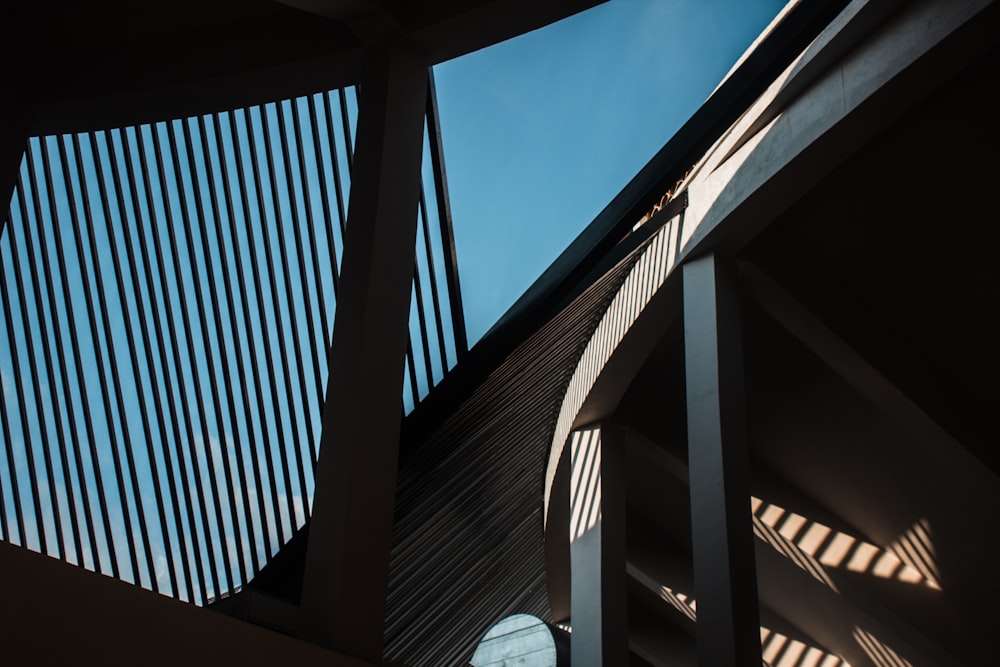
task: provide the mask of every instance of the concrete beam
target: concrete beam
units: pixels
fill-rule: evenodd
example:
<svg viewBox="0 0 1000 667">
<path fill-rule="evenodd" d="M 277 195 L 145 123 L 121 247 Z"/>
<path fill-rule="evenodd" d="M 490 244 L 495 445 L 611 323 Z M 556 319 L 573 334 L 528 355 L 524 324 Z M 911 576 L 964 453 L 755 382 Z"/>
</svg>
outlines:
<svg viewBox="0 0 1000 667">
<path fill-rule="evenodd" d="M 695 255 L 711 247 L 734 254 L 790 205 L 908 109 L 993 46 L 998 10 L 990 0 L 918 1 L 905 3 L 886 20 L 886 5 L 896 5 L 895 0 L 856 0 L 789 66 L 695 166 L 689 179 L 690 202 L 682 241 L 681 257 Z"/>
<path fill-rule="evenodd" d="M 373 662 L 381 661 L 401 414 L 400 389 L 402 385 L 416 232 L 424 110 L 427 87 L 427 62 L 423 54 L 398 42 L 369 58 L 359 96 L 359 116 L 351 195 L 323 421 L 312 522 L 306 560 L 302 598 L 302 637 Z"/>
<path fill-rule="evenodd" d="M 354 85 L 362 79 L 364 50 L 393 34 L 401 34 L 428 53 L 428 64 L 440 63 L 531 31 L 591 7 L 606 0 L 568 0 L 540 3 L 529 0 L 468 0 L 462 3 L 392 3 L 391 10 L 383 0 L 280 0 L 302 12 L 274 12 L 260 6 L 261 16 L 251 9 L 220 12 L 209 33 L 206 26 L 189 25 L 194 32 L 182 30 L 184 14 L 167 12 L 168 32 L 157 39 L 139 40 L 123 45 L 101 32 L 92 48 L 76 49 L 69 58 L 60 51 L 43 50 L 38 57 L 24 57 L 17 64 L 17 74 L 25 82 L 24 101 L 33 108 L 33 135 L 65 133 L 151 122 L 215 112 Z M 36 53 L 38 45 L 22 41 L 36 36 L 24 28 L 22 12 L 0 10 L 0 29 L 9 28 L 10 38 L 5 45 L 11 54 Z M 32 26 L 70 24 L 74 18 L 49 7 L 31 10 Z M 141 22 L 156 11 L 139 9 L 122 12 L 108 10 L 104 22 L 113 29 L 130 17 Z M 58 32 L 41 32 L 42 39 L 59 42 Z M 180 52 L 171 46 L 180 40 L 188 45 Z M 15 8 L 29 3 L 8 3 Z"/>
<path fill-rule="evenodd" d="M 762 627 L 775 629 L 775 616 L 800 635 L 810 638 L 825 651 L 841 656 L 857 667 L 874 665 L 852 629 L 874 632 L 884 644 L 907 655 L 914 664 L 956 664 L 956 659 L 937 643 L 913 626 L 911 620 L 899 615 L 858 585 L 858 581 L 843 570 L 826 567 L 816 561 L 811 573 L 803 564 L 816 560 L 759 518 L 754 517 L 756 567 Z M 679 602 L 690 604 L 693 600 L 688 596 L 693 589 L 689 565 L 659 544 L 629 539 L 628 570 L 631 577 L 662 597 L 664 602 L 683 612 Z M 628 454 L 656 467 L 662 475 L 687 485 L 688 466 L 635 431 L 628 431 Z M 644 536 L 655 534 L 655 529 L 631 519 L 631 529 Z M 660 588 L 669 584 L 684 593 L 684 600 Z M 808 503 L 805 498 L 795 497 L 795 507 Z M 809 512 L 808 516 L 812 521 L 818 518 Z M 786 628 L 781 631 L 788 635 L 792 632 Z"/>
<path fill-rule="evenodd" d="M 816 355 L 832 370 L 923 448 L 923 452 L 985 497 L 991 497 L 1000 481 L 995 474 L 949 433 L 936 422 L 904 392 L 880 372 L 849 344 L 832 330 L 819 318 L 761 270 L 749 264 L 742 264 L 740 268 L 742 282 L 753 299 L 784 328 Z"/>
</svg>

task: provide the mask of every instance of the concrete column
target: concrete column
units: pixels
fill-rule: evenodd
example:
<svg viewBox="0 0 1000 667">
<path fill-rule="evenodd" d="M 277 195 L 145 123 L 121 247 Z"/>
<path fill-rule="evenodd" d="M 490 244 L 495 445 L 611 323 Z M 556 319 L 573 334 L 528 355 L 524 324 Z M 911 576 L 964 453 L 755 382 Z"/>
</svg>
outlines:
<svg viewBox="0 0 1000 667">
<path fill-rule="evenodd" d="M 312 516 L 301 603 L 303 637 L 355 657 L 380 664 L 382 657 L 385 607 L 398 452 L 404 360 L 415 246 L 428 63 L 424 55 L 401 43 L 394 43 L 369 58 L 359 92 L 359 115 L 349 211 L 340 281 Z"/>
<path fill-rule="evenodd" d="M 703 667 L 761 665 L 758 604 L 751 514 L 739 306 L 731 266 L 713 254 L 684 264 L 683 274 L 685 367 L 687 400 L 687 420 L 695 590 L 697 602 L 697 637 L 699 664 Z"/>
<path fill-rule="evenodd" d="M 570 541 L 571 577 L 571 659 L 574 667 L 623 667 L 628 664 L 628 637 L 625 528 L 624 433 L 620 427 L 605 425 L 575 431 L 571 436 Z"/>
</svg>

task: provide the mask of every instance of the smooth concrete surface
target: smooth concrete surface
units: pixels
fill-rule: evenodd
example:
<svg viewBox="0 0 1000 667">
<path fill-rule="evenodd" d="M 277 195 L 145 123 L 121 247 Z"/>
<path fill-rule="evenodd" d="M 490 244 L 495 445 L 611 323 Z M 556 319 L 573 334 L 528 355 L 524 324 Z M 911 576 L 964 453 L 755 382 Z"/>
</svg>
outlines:
<svg viewBox="0 0 1000 667">
<path fill-rule="evenodd" d="M 734 265 L 711 254 L 683 265 L 684 337 L 690 501 L 695 585 L 694 592 L 700 602 L 697 630 L 699 663 L 708 667 L 760 664 L 759 623 L 756 574 L 748 504 L 750 486 L 742 351 L 743 343 Z"/>
<path fill-rule="evenodd" d="M 624 468 L 625 444 L 624 431 L 616 426 L 606 424 L 574 432 L 572 439 L 569 537 L 572 580 L 571 605 L 571 654 L 574 667 L 624 667 L 628 662 L 628 623 L 626 587 L 625 502 Z"/>
<path fill-rule="evenodd" d="M 608 307 L 579 361 L 568 386 L 558 415 L 546 468 L 544 506 L 547 515 L 556 474 L 568 438 L 588 397 L 611 358 L 617 351 L 627 333 L 635 327 L 640 316 L 655 320 L 658 330 L 669 317 L 657 322 L 655 313 L 663 315 L 665 310 L 669 312 L 669 299 L 660 298 L 663 284 L 671 274 L 677 262 L 677 245 L 685 215 L 681 213 L 662 227 L 650 241 Z M 627 385 L 629 378 L 622 372 L 621 384 Z M 651 336 L 656 341 L 657 330 Z M 656 342 L 649 342 L 651 348 Z"/>
<path fill-rule="evenodd" d="M 688 210 L 660 230 L 611 303 L 580 360 L 561 407 L 549 455 L 545 486 L 545 510 L 547 515 L 553 481 L 569 433 L 605 368 L 611 368 L 628 331 L 652 318 L 663 331 L 669 323 L 655 297 L 679 263 L 707 247 L 713 238 L 732 237 L 726 242 L 733 250 L 749 240 L 826 174 L 921 97 L 936 88 L 987 48 L 989 39 L 976 31 L 958 44 L 953 36 L 992 4 L 987 0 L 965 0 L 953 3 L 922 0 L 905 8 L 880 25 L 867 25 L 877 17 L 862 9 L 874 0 L 856 0 L 812 45 L 693 167 L 683 187 L 690 193 Z M 835 37 L 837 30 L 855 30 L 866 37 L 861 44 L 842 53 L 846 45 Z M 801 89 L 778 113 L 770 107 L 787 86 Z M 750 136 L 745 136 L 762 114 L 775 112 L 777 116 Z M 657 337 L 643 336 L 647 354 Z M 812 60 L 824 61 L 824 67 L 809 67 Z M 934 30 L 924 31 L 923 25 L 932 25 Z M 857 28 L 852 20 L 866 24 Z"/>
<path fill-rule="evenodd" d="M 837 32 L 853 28 L 851 21 L 869 22 L 874 18 L 858 6 L 876 2 L 859 0 L 844 10 L 851 20 L 832 24 L 811 49 L 774 82 L 769 90 L 696 166 L 689 184 L 690 202 L 682 242 L 683 254 L 697 253 L 722 224 L 739 228 L 737 245 L 751 238 L 782 210 L 892 120 L 988 46 L 973 39 L 955 46 L 957 52 L 939 55 L 937 64 L 927 59 L 933 50 L 991 4 L 989 0 L 966 0 L 951 2 L 923 1 L 910 3 L 841 57 L 823 68 L 810 68 L 808 59 L 831 60 L 844 45 L 835 39 Z M 803 89 L 780 110 L 769 109 L 774 100 L 788 87 Z M 747 140 L 743 135 L 765 111 L 775 117 Z M 823 138 L 833 135 L 839 129 L 835 145 L 824 145 Z M 921 69 L 918 76 L 909 71 L 916 64 Z M 809 155 L 811 150 L 823 151 L 822 157 Z M 741 144 L 739 150 L 729 153 L 735 144 Z"/>
<path fill-rule="evenodd" d="M 822 564 L 798 544 L 806 545 L 806 539 L 790 540 L 792 517 L 784 519 L 787 524 L 782 532 L 766 527 L 770 524 L 754 516 L 756 572 L 760 591 L 761 628 L 774 629 L 785 618 L 783 632 L 787 635 L 795 630 L 834 655 L 843 656 L 854 667 L 870 666 L 872 662 L 852 633 L 852 628 L 862 628 L 915 665 L 951 665 L 962 663 L 887 606 L 874 603 L 859 579 L 844 567 L 833 566 L 827 557 Z M 629 575 L 694 621 L 692 571 L 693 563 L 677 549 L 667 549 L 662 541 L 651 538 L 659 529 L 631 515 L 628 557 Z M 630 468 L 655 467 L 661 488 L 670 484 L 687 486 L 688 470 L 686 465 L 660 447 L 634 432 L 630 432 L 630 451 L 636 455 Z M 846 531 L 855 532 L 798 493 L 785 489 L 785 498 L 797 507 L 805 507 L 809 522 L 828 521 Z M 754 484 L 753 493 L 770 497 L 772 493 L 781 496 L 781 483 Z M 649 478 L 641 480 L 630 474 L 630 488 L 649 484 Z M 769 475 L 758 465 L 752 472 L 756 478 L 769 481 Z M 941 605 L 940 592 L 927 591 Z M 645 505 L 657 503 L 644 496 Z M 662 490 L 655 498 L 663 497 Z M 834 531 L 839 537 L 846 534 Z"/>
<path fill-rule="evenodd" d="M 6 665 L 68 665 L 72 664 L 193 666 L 200 665 L 322 665 L 326 667 L 372 667 L 372 663 L 354 659 L 230 617 L 169 598 L 7 543 L 0 543 L 0 654 Z"/>
<path fill-rule="evenodd" d="M 832 392 L 823 377 L 835 380 L 833 369 L 824 369 L 817 358 L 808 363 L 805 350 L 792 355 L 795 342 L 777 335 L 778 323 L 762 331 L 759 313 L 751 323 L 753 345 L 745 353 L 755 363 L 746 388 L 753 397 L 753 495 L 786 506 L 758 512 L 774 530 L 759 530 L 756 551 L 762 627 L 769 627 L 765 611 L 774 611 L 825 651 L 846 659 L 855 667 L 885 665 L 876 658 L 878 647 L 916 665 L 989 664 L 990 649 L 969 645 L 978 633 L 969 626 L 973 602 L 943 565 L 960 556 L 963 569 L 976 570 L 978 562 L 997 552 L 987 541 L 996 531 L 982 524 L 982 517 L 994 515 L 997 485 L 992 486 L 992 500 L 967 484 L 969 478 L 913 446 L 902 427 L 892 425 L 889 414 L 881 418 L 842 382 L 841 391 Z M 664 509 L 675 503 L 672 489 L 687 480 L 686 465 L 672 455 L 664 437 L 642 445 L 629 468 L 629 559 L 663 586 L 690 594 L 690 562 L 677 561 L 669 545 L 678 544 L 690 559 L 682 524 Z M 930 516 L 932 533 L 930 573 L 941 567 L 943 591 L 912 575 L 912 549 L 896 539 L 913 517 Z M 648 376 L 662 377 L 682 371 L 676 365 L 649 369 L 642 385 L 625 399 L 628 404 L 645 395 L 641 407 L 646 416 L 640 423 L 619 412 L 614 418 L 644 430 L 664 419 L 656 406 L 666 398 L 663 392 L 649 396 Z M 988 594 L 994 579 L 984 575 L 979 586 Z M 905 522 L 887 534 L 883 526 Z M 880 549 L 858 548 L 863 541 Z M 644 469 L 659 468 L 654 476 Z"/>
</svg>

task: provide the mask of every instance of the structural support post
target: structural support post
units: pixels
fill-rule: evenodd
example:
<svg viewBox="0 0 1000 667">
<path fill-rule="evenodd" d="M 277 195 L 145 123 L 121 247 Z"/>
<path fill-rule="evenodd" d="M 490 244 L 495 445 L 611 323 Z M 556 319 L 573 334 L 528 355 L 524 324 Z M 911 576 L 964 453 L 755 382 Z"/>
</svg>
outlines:
<svg viewBox="0 0 1000 667">
<path fill-rule="evenodd" d="M 570 530 L 571 587 L 571 657 L 574 667 L 623 667 L 628 664 L 628 638 L 625 529 L 624 432 L 620 427 L 606 424 L 575 431 L 571 436 Z"/>
<path fill-rule="evenodd" d="M 400 405 L 416 236 L 424 114 L 428 65 L 424 55 L 398 42 L 371 56 L 359 89 L 359 115 L 350 200 L 322 430 L 301 603 L 302 637 L 369 662 L 381 663 L 401 412 Z"/>
<path fill-rule="evenodd" d="M 689 469 L 699 665 L 706 667 L 761 665 L 758 606 L 750 498 L 739 304 L 732 267 L 714 253 L 683 265 L 684 331 Z"/>
<path fill-rule="evenodd" d="M 448 290 L 451 319 L 457 358 L 461 361 L 468 352 L 468 344 L 463 306 L 460 287 L 452 217 L 444 158 L 444 153 L 433 72 L 429 69 L 426 117 L 427 121 L 429 152 L 434 179 L 436 201 L 444 260 L 444 268 Z"/>
</svg>

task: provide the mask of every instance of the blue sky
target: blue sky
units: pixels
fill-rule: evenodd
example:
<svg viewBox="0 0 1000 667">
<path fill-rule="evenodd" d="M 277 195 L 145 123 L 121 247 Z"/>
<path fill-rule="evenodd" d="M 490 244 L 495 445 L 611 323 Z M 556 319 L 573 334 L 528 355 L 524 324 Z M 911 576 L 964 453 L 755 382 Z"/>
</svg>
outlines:
<svg viewBox="0 0 1000 667">
<path fill-rule="evenodd" d="M 777 0 L 613 0 L 607 3 L 540 30 L 437 66 L 435 71 L 469 342 L 476 342 L 690 116 L 785 3 Z"/>
</svg>

